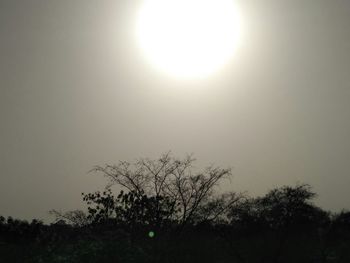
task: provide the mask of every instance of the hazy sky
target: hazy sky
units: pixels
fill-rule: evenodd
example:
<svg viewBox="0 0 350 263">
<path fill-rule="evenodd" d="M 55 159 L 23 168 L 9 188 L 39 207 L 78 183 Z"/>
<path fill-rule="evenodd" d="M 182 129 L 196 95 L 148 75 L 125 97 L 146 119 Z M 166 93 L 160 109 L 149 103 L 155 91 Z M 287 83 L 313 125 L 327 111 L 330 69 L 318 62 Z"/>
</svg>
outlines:
<svg viewBox="0 0 350 263">
<path fill-rule="evenodd" d="M 133 25 L 140 0 L 0 0 L 0 214 L 24 218 L 46 218 L 48 209 L 70 210 L 81 207 L 81 193 L 100 189 L 107 182 L 101 177 L 86 173 L 94 166 L 142 157 L 156 157 L 170 150 L 177 156 L 182 157 L 187 153 L 195 153 L 199 166 L 213 164 L 233 167 L 234 177 L 231 184 L 224 185 L 223 190 L 247 190 L 253 195 L 262 194 L 273 187 L 300 182 L 310 183 L 319 195 L 317 203 L 326 209 L 338 210 L 342 208 L 350 209 L 350 83 L 350 0 L 237 0 L 242 18 L 243 30 L 242 42 L 234 57 L 223 70 L 205 79 L 188 81 L 172 79 L 154 70 L 144 59 L 135 42 Z"/>
</svg>

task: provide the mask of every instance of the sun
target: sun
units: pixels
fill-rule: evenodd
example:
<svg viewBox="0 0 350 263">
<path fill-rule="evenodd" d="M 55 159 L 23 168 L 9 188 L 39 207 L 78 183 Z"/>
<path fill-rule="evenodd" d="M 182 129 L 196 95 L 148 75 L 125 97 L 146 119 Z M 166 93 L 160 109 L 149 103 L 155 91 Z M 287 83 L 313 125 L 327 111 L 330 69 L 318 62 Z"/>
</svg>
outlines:
<svg viewBox="0 0 350 263">
<path fill-rule="evenodd" d="M 232 0 L 143 0 L 138 16 L 136 27 L 136 33 L 137 41 L 145 57 L 154 67 L 163 72 L 179 78 L 192 78 L 205 77 L 217 71 L 225 65 L 232 57 L 236 49 L 240 33 L 240 21 L 237 10 Z"/>
</svg>

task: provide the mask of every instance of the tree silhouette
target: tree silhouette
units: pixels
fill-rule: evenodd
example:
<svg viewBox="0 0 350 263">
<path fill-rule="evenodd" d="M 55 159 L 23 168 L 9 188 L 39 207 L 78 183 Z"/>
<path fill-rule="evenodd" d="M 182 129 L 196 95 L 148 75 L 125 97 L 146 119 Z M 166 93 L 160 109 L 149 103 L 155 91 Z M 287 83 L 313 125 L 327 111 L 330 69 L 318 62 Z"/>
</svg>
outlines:
<svg viewBox="0 0 350 263">
<path fill-rule="evenodd" d="M 350 212 L 345 211 L 335 214 L 323 210 L 315 205 L 313 201 L 316 196 L 309 185 L 305 184 L 275 188 L 263 196 L 253 197 L 236 193 L 217 193 L 217 186 L 231 176 L 231 170 L 211 167 L 201 171 L 194 169 L 194 160 L 190 155 L 181 160 L 174 158 L 168 153 L 155 160 L 141 159 L 133 163 L 121 162 L 116 165 L 97 166 L 93 170 L 100 173 L 108 178 L 108 184 L 105 190 L 86 194 L 82 193 L 83 200 L 87 205 L 87 211 L 78 210 L 63 212 L 53 210 L 49 213 L 57 218 L 52 224 L 46 225 L 37 219 L 31 222 L 0 216 L 0 262 L 27 262 L 31 263 L 48 262 L 56 263 L 99 262 L 154 263 L 159 262 L 180 263 L 195 262 L 282 263 L 303 262 L 307 263 L 350 262 Z M 118 192 L 112 191 L 114 185 L 119 187 Z"/>
<path fill-rule="evenodd" d="M 99 211 L 108 214 L 110 211 L 108 204 L 119 203 L 124 199 L 124 208 L 129 206 L 128 213 L 133 214 L 138 213 L 145 214 L 147 218 L 143 218 L 148 222 L 152 222 L 158 225 L 164 220 L 168 220 L 175 222 L 183 228 L 188 223 L 197 223 L 204 220 L 215 220 L 225 213 L 229 207 L 240 199 L 240 195 L 229 193 L 219 196 L 215 195 L 215 188 L 222 180 L 231 176 L 231 170 L 214 167 L 209 167 L 203 171 L 199 172 L 194 172 L 192 168 L 194 160 L 191 155 L 182 160 L 173 158 L 169 153 L 163 155 L 157 160 L 141 159 L 132 164 L 128 162 L 121 162 L 117 165 L 96 166 L 93 171 L 101 173 L 109 179 L 109 183 L 107 189 L 114 185 L 119 185 L 130 192 L 126 194 L 122 193 L 115 201 L 110 195 L 102 198 L 98 193 L 93 196 L 89 196 L 90 201 L 96 200 L 103 205 L 104 209 Z M 114 211 L 121 213 L 120 206 L 113 207 Z M 138 211 L 130 211 L 131 208 Z M 96 213 L 95 209 L 90 211 Z M 130 203 L 125 203 L 126 199 Z"/>
<path fill-rule="evenodd" d="M 235 254 L 239 261 L 244 262 L 244 253 L 249 258 L 249 252 L 245 251 L 237 251 L 241 241 L 251 236 L 260 237 L 263 242 L 260 246 L 270 245 L 261 253 L 265 254 L 261 260 L 272 262 L 283 262 L 286 260 L 282 255 L 289 241 L 294 238 L 295 233 L 306 233 L 314 237 L 320 227 L 325 227 L 329 222 L 329 214 L 316 206 L 312 202 L 316 195 L 307 184 L 293 186 L 285 186 L 273 189 L 263 196 L 255 198 L 245 198 L 232 207 L 228 214 L 232 227 L 222 235 L 230 245 L 230 250 L 236 250 Z"/>
<path fill-rule="evenodd" d="M 176 211 L 174 201 L 169 200 L 169 198 L 161 196 L 155 197 L 149 197 L 145 194 L 138 194 L 133 191 L 127 192 L 121 191 L 117 197 L 113 197 L 112 190 L 108 189 L 102 193 L 98 192 L 86 194 L 83 194 L 83 200 L 87 202 L 89 214 L 88 219 L 95 223 L 105 222 L 112 219 L 118 224 L 126 224 L 130 226 L 138 225 L 149 226 L 163 226 Z"/>
</svg>

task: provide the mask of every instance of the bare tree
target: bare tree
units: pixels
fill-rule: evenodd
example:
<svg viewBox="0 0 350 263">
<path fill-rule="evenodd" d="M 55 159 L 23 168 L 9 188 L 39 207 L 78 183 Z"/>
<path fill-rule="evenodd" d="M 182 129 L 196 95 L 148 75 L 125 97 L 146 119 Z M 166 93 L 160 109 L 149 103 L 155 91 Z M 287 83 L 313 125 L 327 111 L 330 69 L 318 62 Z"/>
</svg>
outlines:
<svg viewBox="0 0 350 263">
<path fill-rule="evenodd" d="M 193 168 L 194 158 L 190 155 L 183 159 L 177 159 L 172 157 L 170 153 L 162 155 L 158 160 L 153 160 L 146 158 L 139 159 L 135 163 L 131 163 L 123 161 L 116 165 L 95 166 L 91 171 L 102 173 L 109 181 L 107 188 L 117 185 L 141 196 L 143 195 L 152 196 L 156 198 L 163 197 L 168 197 L 176 208 L 170 219 L 175 220 L 182 225 L 199 218 L 206 220 L 215 220 L 226 211 L 228 207 L 239 200 L 239 195 L 231 194 L 226 194 L 220 197 L 215 195 L 215 188 L 222 180 L 230 178 L 231 174 L 231 169 L 223 169 L 211 166 L 200 172 L 195 172 Z"/>
<path fill-rule="evenodd" d="M 50 209 L 49 214 L 55 217 L 55 222 L 63 221 L 69 224 L 80 227 L 83 226 L 87 225 L 91 223 L 91 221 L 86 214 L 86 213 L 80 210 L 76 210 L 65 212 L 63 212 L 55 210 L 51 210 Z"/>
</svg>

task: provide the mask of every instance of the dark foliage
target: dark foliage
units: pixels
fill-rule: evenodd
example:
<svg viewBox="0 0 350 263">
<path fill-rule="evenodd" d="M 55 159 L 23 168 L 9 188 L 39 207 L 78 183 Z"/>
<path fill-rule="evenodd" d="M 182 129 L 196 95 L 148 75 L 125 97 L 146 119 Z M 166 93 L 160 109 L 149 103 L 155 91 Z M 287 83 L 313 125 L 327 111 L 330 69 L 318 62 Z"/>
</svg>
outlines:
<svg viewBox="0 0 350 263">
<path fill-rule="evenodd" d="M 167 155 L 158 162 L 147 161 L 139 162 L 136 170 L 130 170 L 128 166 L 118 167 L 114 167 L 115 176 L 119 176 L 118 182 L 127 186 L 115 196 L 110 188 L 102 192 L 82 194 L 83 200 L 87 205 L 87 213 L 79 210 L 62 213 L 54 210 L 50 212 L 57 218 L 53 224 L 46 225 L 36 219 L 31 222 L 10 218 L 0 217 L 0 262 L 48 262 L 52 263 L 65 262 L 154 262 L 177 263 L 198 262 L 277 263 L 300 262 L 310 263 L 323 262 L 350 263 L 350 212 L 344 211 L 334 214 L 324 211 L 312 202 L 316 195 L 308 185 L 286 186 L 271 190 L 264 196 L 253 198 L 239 194 L 230 193 L 216 196 L 213 188 L 220 180 L 224 170 L 217 169 L 207 170 L 207 174 L 194 175 L 185 171 L 189 168 L 189 158 L 182 162 L 170 159 Z M 153 183 L 153 190 L 149 183 Z"/>
</svg>

